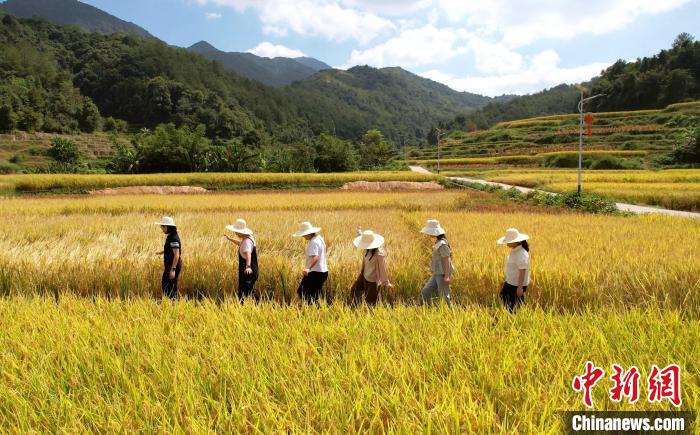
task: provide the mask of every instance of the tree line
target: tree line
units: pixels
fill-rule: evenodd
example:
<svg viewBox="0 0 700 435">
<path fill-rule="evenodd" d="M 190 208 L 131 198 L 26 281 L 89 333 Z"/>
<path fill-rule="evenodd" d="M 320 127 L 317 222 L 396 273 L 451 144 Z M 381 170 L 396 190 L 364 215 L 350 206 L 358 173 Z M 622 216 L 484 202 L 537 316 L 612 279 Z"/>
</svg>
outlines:
<svg viewBox="0 0 700 435">
<path fill-rule="evenodd" d="M 360 170 L 372 170 L 390 167 L 394 152 L 392 146 L 379 130 L 371 130 L 365 133 L 360 140 L 354 143 L 323 132 L 311 140 L 290 145 L 270 146 L 238 139 L 225 140 L 208 138 L 203 124 L 193 128 L 186 126 L 177 127 L 173 124 L 160 124 L 154 130 L 144 129 L 126 141 L 114 135 L 110 136 L 115 151 L 104 169 L 111 173 L 218 172 L 344 172 Z M 56 136 L 47 152 L 53 162 L 42 171 L 64 173 L 82 173 L 95 172 L 96 168 L 86 161 L 77 144 L 69 139 Z"/>
</svg>

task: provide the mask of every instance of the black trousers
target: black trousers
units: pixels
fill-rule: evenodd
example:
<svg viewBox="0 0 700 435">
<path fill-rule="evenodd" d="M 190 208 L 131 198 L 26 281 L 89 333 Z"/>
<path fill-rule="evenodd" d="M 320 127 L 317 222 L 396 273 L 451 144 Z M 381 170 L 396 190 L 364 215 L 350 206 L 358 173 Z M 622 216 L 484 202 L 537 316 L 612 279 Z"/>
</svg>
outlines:
<svg viewBox="0 0 700 435">
<path fill-rule="evenodd" d="M 351 288 L 351 306 L 355 307 L 363 303 L 365 303 L 370 306 L 376 306 L 379 296 L 379 288 L 376 282 L 368 282 L 361 274 Z"/>
<path fill-rule="evenodd" d="M 162 276 L 161 287 L 162 295 L 171 299 L 176 299 L 178 296 L 178 280 L 181 269 L 177 268 L 175 272 L 175 277 L 172 281 L 169 277 L 169 270 L 164 271 Z"/>
<path fill-rule="evenodd" d="M 254 287 L 258 277 L 258 273 L 252 273 L 248 275 L 244 273 L 239 273 L 239 277 L 238 298 L 242 302 L 248 297 L 253 297 L 256 302 L 259 301 L 259 295 L 255 292 Z"/>
<path fill-rule="evenodd" d="M 298 289 L 298 295 L 304 302 L 311 303 L 318 303 L 322 293 L 322 288 L 328 277 L 328 272 L 310 272 L 309 274 L 303 277 Z"/>
<path fill-rule="evenodd" d="M 519 306 L 525 302 L 525 298 L 524 295 L 527 290 L 527 286 L 523 286 L 523 296 L 517 297 L 517 286 L 514 286 L 505 282 L 500 293 L 501 300 L 502 300 L 505 306 L 510 312 L 514 312 Z"/>
</svg>

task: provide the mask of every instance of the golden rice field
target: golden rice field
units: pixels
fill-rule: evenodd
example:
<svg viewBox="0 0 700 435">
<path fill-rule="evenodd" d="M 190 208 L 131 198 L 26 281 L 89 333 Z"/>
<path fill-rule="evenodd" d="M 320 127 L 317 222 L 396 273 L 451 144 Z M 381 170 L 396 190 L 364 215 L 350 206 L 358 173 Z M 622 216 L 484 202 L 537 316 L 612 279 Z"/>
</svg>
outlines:
<svg viewBox="0 0 700 435">
<path fill-rule="evenodd" d="M 678 169 L 657 171 L 639 170 L 586 170 L 583 174 L 583 190 L 608 196 L 620 201 L 649 205 L 678 210 L 700 211 L 700 169 Z M 529 187 L 535 187 L 554 192 L 568 192 L 577 190 L 577 171 L 566 169 L 506 169 L 508 170 L 464 171 L 446 172 L 442 175 L 474 177 L 507 184 Z"/>
<path fill-rule="evenodd" d="M 577 315 L 564 315 L 527 307 L 514 316 L 502 310 L 479 307 L 423 309 L 405 306 L 354 311 L 337 304 L 317 309 L 187 302 L 170 303 L 147 300 L 114 301 L 65 298 L 58 304 L 46 299 L 0 299 L 0 366 L 0 426 L 3 432 L 70 433 L 384 433 L 561 433 L 560 410 L 583 410 L 582 398 L 570 388 L 571 381 L 589 358 L 609 372 L 612 362 L 628 367 L 635 363 L 646 377 L 652 364 L 678 363 L 682 368 L 682 409 L 700 409 L 698 374 L 700 326 L 672 312 L 655 309 L 620 311 L 607 308 Z M 648 403 L 643 396 L 636 405 L 612 403 L 607 397 L 607 383 L 603 381 L 593 390 L 596 410 L 672 410 L 672 405 Z"/>
<path fill-rule="evenodd" d="M 659 216 L 597 216 L 501 202 L 492 195 L 458 190 L 389 193 L 318 190 L 314 191 L 257 191 L 196 195 L 6 197 L 0 205 L 0 432 L 278 433 L 357 432 L 444 433 L 560 433 L 560 411 L 584 409 L 580 396 L 571 389 L 571 381 L 589 359 L 610 372 L 610 364 L 637 365 L 645 377 L 652 364 L 682 366 L 682 410 L 700 410 L 700 268 L 694 241 L 700 239 L 700 221 Z M 359 267 L 360 254 L 351 244 L 357 224 L 384 234 L 393 289 L 385 294 L 386 306 L 352 311 L 344 302 Z M 290 237 L 300 221 L 309 219 L 321 227 L 329 247 L 331 307 L 307 308 L 294 303 L 303 260 L 303 241 Z M 453 286 L 456 309 L 417 307 L 421 286 L 427 278 L 431 241 L 417 232 L 427 218 L 440 218 L 455 253 L 456 271 Z M 507 313 L 496 299 L 507 249 L 494 242 L 511 225 L 531 235 L 532 277 L 527 306 L 515 315 Z M 261 274 L 258 287 L 270 302 L 240 306 L 235 300 L 234 247 L 223 239 L 223 227 L 242 216 L 257 233 Z M 161 258 L 154 253 L 162 248 L 163 236 L 152 222 L 165 213 L 174 215 L 182 239 L 184 263 L 180 287 L 190 297 L 174 303 L 158 300 Z M 671 410 L 669 403 L 614 404 L 607 397 L 607 385 L 594 389 L 595 409 Z"/>
<path fill-rule="evenodd" d="M 181 287 L 186 293 L 224 299 L 232 295 L 235 285 L 233 245 L 223 239 L 223 227 L 242 216 L 256 232 L 262 273 L 258 286 L 264 296 L 277 301 L 293 301 L 303 260 L 303 242 L 290 236 L 301 221 L 310 220 L 322 227 L 329 249 L 331 275 L 327 288 L 336 299 L 343 300 L 358 268 L 359 254 L 351 244 L 357 224 L 384 234 L 395 288 L 384 295 L 387 301 L 415 302 L 427 274 L 430 240 L 418 232 L 427 218 L 440 218 L 454 248 L 459 279 L 454 283 L 454 297 L 458 302 L 494 306 L 497 287 L 502 279 L 502 265 L 506 251 L 494 243 L 505 229 L 514 226 L 532 235 L 534 264 L 531 302 L 549 308 L 649 305 L 699 310 L 700 302 L 695 291 L 700 284 L 700 267 L 692 240 L 700 236 L 699 221 L 648 216 L 629 218 L 567 214 L 551 214 L 497 204 L 489 195 L 450 190 L 439 193 L 377 193 L 328 191 L 221 194 L 207 195 L 11 198 L 2 200 L 0 238 L 0 295 L 72 294 L 122 297 L 155 295 L 162 259 L 154 254 L 162 247 L 163 234 L 151 223 L 163 214 L 174 215 L 182 239 L 185 264 Z"/>
<path fill-rule="evenodd" d="M 441 179 L 439 175 L 419 174 L 405 171 L 378 172 L 314 173 L 183 173 L 123 175 L 119 174 L 96 174 L 92 175 L 76 174 L 34 174 L 0 175 L 0 191 L 27 193 L 46 192 L 81 193 L 98 189 L 137 186 L 199 186 L 207 188 L 227 190 L 249 188 L 325 187 L 332 187 L 355 181 L 432 181 Z"/>
</svg>

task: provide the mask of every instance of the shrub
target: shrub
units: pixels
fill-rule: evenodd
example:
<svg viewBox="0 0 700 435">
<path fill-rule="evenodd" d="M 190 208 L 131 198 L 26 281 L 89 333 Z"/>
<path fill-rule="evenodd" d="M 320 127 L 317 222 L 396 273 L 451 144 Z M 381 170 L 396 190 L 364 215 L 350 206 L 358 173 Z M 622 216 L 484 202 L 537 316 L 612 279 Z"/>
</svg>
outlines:
<svg viewBox="0 0 700 435">
<path fill-rule="evenodd" d="M 23 170 L 22 169 L 21 167 L 13 163 L 9 162 L 0 162 L 0 174 L 8 174 L 19 173 Z"/>
<path fill-rule="evenodd" d="M 688 116 L 684 114 L 677 114 L 671 118 L 666 124 L 667 126 L 676 128 L 685 127 L 689 127 L 695 125 L 697 122 L 695 117 Z"/>
<path fill-rule="evenodd" d="M 611 214 L 618 213 L 617 207 L 614 201 L 600 195 L 588 193 L 571 192 L 558 195 L 556 198 L 557 202 L 566 207 L 574 209 L 581 210 L 591 213 L 602 214 Z"/>
<path fill-rule="evenodd" d="M 569 168 L 578 168 L 578 156 L 575 154 L 560 154 L 558 155 L 552 155 L 544 157 L 544 167 Z"/>
<path fill-rule="evenodd" d="M 501 132 L 497 132 L 491 135 L 490 134 L 489 140 L 492 141 L 498 142 L 499 141 L 506 141 L 514 139 L 510 133 L 511 132 L 503 131 Z"/>
<path fill-rule="evenodd" d="M 504 199 L 509 200 L 519 200 L 523 198 L 523 193 L 518 190 L 519 189 L 513 188 L 509 188 L 511 189 L 503 189 L 499 192 L 499 196 Z"/>
<path fill-rule="evenodd" d="M 48 155 L 54 159 L 59 163 L 69 165 L 75 165 L 79 163 L 81 156 L 77 144 L 68 139 L 60 137 L 54 137 L 51 142 L 52 144 L 48 151 Z"/>
<path fill-rule="evenodd" d="M 640 169 L 642 166 L 642 162 L 638 159 L 622 159 L 611 156 L 602 156 L 593 160 L 588 167 L 594 170 L 628 169 Z"/>
<path fill-rule="evenodd" d="M 112 117 L 104 118 L 103 125 L 103 131 L 108 132 L 117 133 L 121 133 L 126 132 L 128 127 L 126 121 L 120 120 Z"/>
<path fill-rule="evenodd" d="M 687 130 L 683 135 L 679 143 L 674 149 L 672 154 L 673 158 L 676 163 L 700 163 L 700 127 L 695 127 L 695 128 Z"/>
</svg>

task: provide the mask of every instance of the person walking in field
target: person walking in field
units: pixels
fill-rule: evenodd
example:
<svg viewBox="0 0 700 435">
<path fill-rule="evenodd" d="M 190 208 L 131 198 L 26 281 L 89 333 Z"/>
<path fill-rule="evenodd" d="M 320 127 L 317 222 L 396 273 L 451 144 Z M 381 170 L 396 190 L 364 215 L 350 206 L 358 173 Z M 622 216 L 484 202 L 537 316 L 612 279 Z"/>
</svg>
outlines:
<svg viewBox="0 0 700 435">
<path fill-rule="evenodd" d="M 359 275 L 351 290 L 351 305 L 356 306 L 364 302 L 371 306 L 376 305 L 380 294 L 380 288 L 383 286 L 387 288 L 393 287 L 389 280 L 387 271 L 386 256 L 385 252 L 383 248 L 384 242 L 384 237 L 370 230 L 362 231 L 361 227 L 358 227 L 358 235 L 353 241 L 354 246 L 363 250 L 363 256 Z"/>
<path fill-rule="evenodd" d="M 530 269 L 530 264 L 529 245 L 527 241 L 530 236 L 520 233 L 515 227 L 507 230 L 505 236 L 501 237 L 496 243 L 508 246 L 511 250 L 505 265 L 505 281 L 500 293 L 500 297 L 506 307 L 510 312 L 514 312 L 525 300 L 524 295 L 527 289 L 529 283 Z"/>
<path fill-rule="evenodd" d="M 246 221 L 242 219 L 238 219 L 233 225 L 229 225 L 224 228 L 233 232 L 237 238 L 232 237 L 227 234 L 223 235 L 226 239 L 238 246 L 238 298 L 242 302 L 247 298 L 252 296 L 257 303 L 259 300 L 259 296 L 255 290 L 255 284 L 259 276 L 256 242 L 253 236 L 253 231 L 247 227 Z"/>
<path fill-rule="evenodd" d="M 322 293 L 322 288 L 328 277 L 327 254 L 327 249 L 324 239 L 318 234 L 322 228 L 313 226 L 309 221 L 300 224 L 299 230 L 292 235 L 295 237 L 302 237 L 307 241 L 307 245 L 305 253 L 305 265 L 303 271 L 303 277 L 298 288 L 298 295 L 303 302 L 310 303 L 318 303 Z"/>
<path fill-rule="evenodd" d="M 182 251 L 181 243 L 173 217 L 164 216 L 159 222 L 155 222 L 167 236 L 165 242 L 163 251 L 158 252 L 157 255 L 163 255 L 164 265 L 164 269 L 161 282 L 161 289 L 162 295 L 175 300 L 178 296 L 178 281 L 182 266 L 181 249 Z"/>
<path fill-rule="evenodd" d="M 432 255 L 430 267 L 431 271 L 431 277 L 425 285 L 421 292 L 422 304 L 431 304 L 443 297 L 448 306 L 452 306 L 450 286 L 452 275 L 455 270 L 452 255 L 452 251 L 446 237 L 444 229 L 440 225 L 439 221 L 435 220 L 428 220 L 425 226 L 420 232 L 435 238 L 435 242 L 432 248 Z"/>
</svg>

